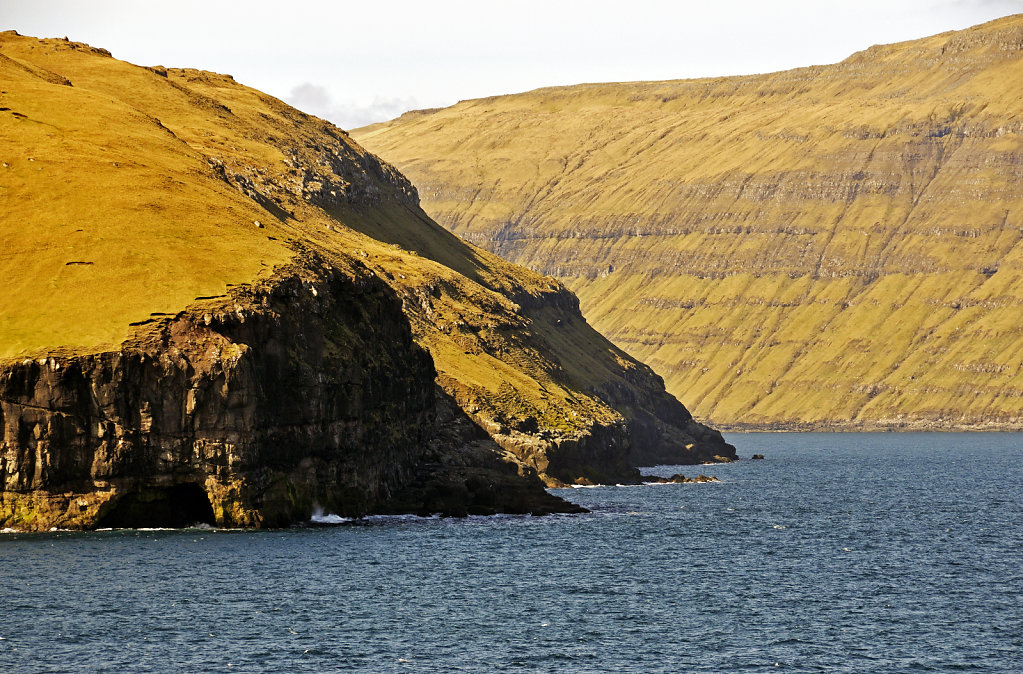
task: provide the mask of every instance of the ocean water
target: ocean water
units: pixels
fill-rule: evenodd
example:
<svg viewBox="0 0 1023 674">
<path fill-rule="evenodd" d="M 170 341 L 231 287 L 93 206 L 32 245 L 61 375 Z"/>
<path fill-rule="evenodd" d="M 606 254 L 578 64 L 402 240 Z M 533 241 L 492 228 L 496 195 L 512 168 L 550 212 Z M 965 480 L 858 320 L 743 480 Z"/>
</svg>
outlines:
<svg viewBox="0 0 1023 674">
<path fill-rule="evenodd" d="M 714 466 L 657 468 L 657 473 L 715 474 L 722 483 L 572 489 L 557 492 L 593 510 L 589 515 L 450 519 L 380 518 L 335 527 L 259 532 L 201 530 L 23 534 L 0 535 L 0 672 L 150 671 L 585 672 L 833 672 L 1023 671 L 1023 434 L 732 434 L 742 457 L 761 451 L 767 459 Z"/>
</svg>

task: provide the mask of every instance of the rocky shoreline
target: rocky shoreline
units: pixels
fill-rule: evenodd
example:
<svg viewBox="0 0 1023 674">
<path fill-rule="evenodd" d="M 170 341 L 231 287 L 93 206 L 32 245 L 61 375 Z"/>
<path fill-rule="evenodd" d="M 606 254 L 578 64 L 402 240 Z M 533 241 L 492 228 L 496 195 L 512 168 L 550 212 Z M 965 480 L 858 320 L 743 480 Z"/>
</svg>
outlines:
<svg viewBox="0 0 1023 674">
<path fill-rule="evenodd" d="M 399 513 L 463 515 L 472 514 L 581 512 L 581 508 L 547 493 L 536 474 L 519 474 L 514 465 L 501 461 L 495 445 L 435 383 L 431 357 L 415 344 L 407 321 L 385 285 L 367 271 L 306 264 L 258 286 L 237 288 L 220 303 L 201 303 L 152 325 L 146 333 L 117 351 L 83 356 L 26 359 L 0 367 L 0 479 L 0 525 L 21 530 L 188 525 L 196 522 L 223 527 L 280 527 L 307 520 L 316 506 L 346 517 Z"/>
</svg>

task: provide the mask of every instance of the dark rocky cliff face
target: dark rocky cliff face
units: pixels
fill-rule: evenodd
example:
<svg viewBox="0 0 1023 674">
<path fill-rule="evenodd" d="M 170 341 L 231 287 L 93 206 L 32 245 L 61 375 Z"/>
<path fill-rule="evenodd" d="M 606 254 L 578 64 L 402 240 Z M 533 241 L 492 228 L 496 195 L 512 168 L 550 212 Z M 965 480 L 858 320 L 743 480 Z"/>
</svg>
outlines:
<svg viewBox="0 0 1023 674">
<path fill-rule="evenodd" d="M 578 298 L 560 285 L 555 289 L 532 296 L 512 292 L 520 318 L 532 324 L 556 326 L 555 331 L 522 330 L 518 338 L 526 348 L 547 358 L 547 374 L 557 382 L 595 397 L 615 412 L 611 417 L 595 417 L 573 427 L 557 427 L 522 400 L 494 400 L 462 391 L 456 382 L 451 384 L 464 408 L 472 409 L 481 426 L 487 428 L 496 442 L 522 465 L 537 471 L 549 485 L 584 483 L 627 483 L 640 481 L 639 467 L 661 464 L 689 464 L 737 460 L 736 450 L 717 431 L 694 420 L 684 405 L 665 391 L 662 379 L 647 366 L 627 356 L 590 328 L 580 312 Z M 597 366 L 584 377 L 576 372 L 580 364 L 573 362 L 580 345 L 594 340 L 591 350 L 619 356 L 600 359 L 601 376 L 595 376 Z M 475 346 L 485 351 L 500 351 L 502 343 L 477 335 Z M 589 387 L 579 386 L 585 380 Z"/>
<path fill-rule="evenodd" d="M 117 352 L 23 361 L 0 370 L 0 423 L 4 432 L 0 453 L 0 525 L 35 530 L 113 526 L 183 526 L 198 522 L 227 526 L 279 526 L 308 519 L 314 507 L 349 516 L 381 511 L 414 481 L 421 489 L 400 498 L 405 511 L 469 512 L 577 510 L 544 492 L 538 479 L 516 479 L 517 494 L 494 493 L 491 471 L 503 476 L 495 462 L 463 460 L 455 479 L 419 465 L 428 448 L 444 456 L 465 443 L 437 441 L 435 372 L 429 355 L 415 344 L 399 304 L 383 283 L 364 269 L 341 270 L 313 262 L 302 269 L 292 268 L 271 281 L 243 288 L 159 322 Z M 445 424 L 466 423 L 456 412 L 445 406 Z"/>
<path fill-rule="evenodd" d="M 0 149 L 5 149 L 5 209 L 0 210 L 6 295 L 0 309 L 0 525 L 32 529 L 213 523 L 226 526 L 277 526 L 308 518 L 315 507 L 338 514 L 547 512 L 579 509 L 544 492 L 543 484 L 638 481 L 637 462 L 695 463 L 735 451 L 697 425 L 652 372 L 603 338 L 580 316 L 578 300 L 559 283 L 475 248 L 438 226 L 419 208 L 417 190 L 401 174 L 357 145 L 342 131 L 220 74 L 192 70 L 139 68 L 77 43 L 0 34 L 0 78 L 4 78 Z"/>
</svg>

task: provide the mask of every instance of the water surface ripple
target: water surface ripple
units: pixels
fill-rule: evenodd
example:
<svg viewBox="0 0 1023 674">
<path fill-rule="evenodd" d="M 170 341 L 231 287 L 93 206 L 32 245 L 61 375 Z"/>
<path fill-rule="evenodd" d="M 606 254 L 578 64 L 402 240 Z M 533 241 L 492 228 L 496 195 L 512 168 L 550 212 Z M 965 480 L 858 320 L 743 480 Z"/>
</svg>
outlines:
<svg viewBox="0 0 1023 674">
<path fill-rule="evenodd" d="M 768 459 L 728 465 L 656 469 L 661 474 L 702 472 L 718 476 L 724 483 L 578 489 L 558 492 L 594 510 L 582 516 L 439 519 L 376 519 L 362 525 L 263 532 L 187 531 L 127 531 L 2 535 L 0 544 L 0 671 L 309 671 L 435 672 L 518 671 L 581 672 L 834 672 L 1023 671 L 1023 436 L 1016 434 L 749 434 L 728 436 L 744 456 L 761 451 Z"/>
</svg>

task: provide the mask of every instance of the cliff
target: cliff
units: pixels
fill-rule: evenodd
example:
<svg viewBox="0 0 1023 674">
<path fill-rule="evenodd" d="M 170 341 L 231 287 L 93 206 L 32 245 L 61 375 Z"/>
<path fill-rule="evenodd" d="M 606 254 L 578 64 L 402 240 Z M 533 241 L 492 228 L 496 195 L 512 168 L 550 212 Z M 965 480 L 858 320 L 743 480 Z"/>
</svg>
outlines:
<svg viewBox="0 0 1023 674">
<path fill-rule="evenodd" d="M 222 75 L 197 70 L 133 66 L 91 46 L 60 40 L 41 40 L 0 32 L 0 270 L 7 284 L 0 305 L 0 526 L 30 529 L 208 522 L 226 526 L 276 526 L 307 519 L 316 507 L 347 516 L 376 512 L 465 513 L 578 511 L 546 492 L 543 484 L 638 479 L 635 465 L 735 457 L 719 434 L 697 423 L 652 372 L 596 333 L 580 316 L 576 299 L 559 283 L 472 247 L 439 227 L 419 208 L 417 190 L 402 175 L 358 146 L 342 131 Z"/>
<path fill-rule="evenodd" d="M 617 344 L 650 365 L 699 416 L 725 428 L 1023 429 L 1023 300 L 1020 241 L 1023 236 L 1023 88 L 1023 16 L 1013 16 L 973 28 L 905 43 L 872 47 L 837 64 L 755 76 L 663 82 L 581 85 L 468 101 L 443 110 L 419 112 L 353 132 L 356 139 L 403 170 L 419 187 L 425 210 L 451 231 L 510 260 L 559 278 L 578 294 L 585 317 Z"/>
</svg>

